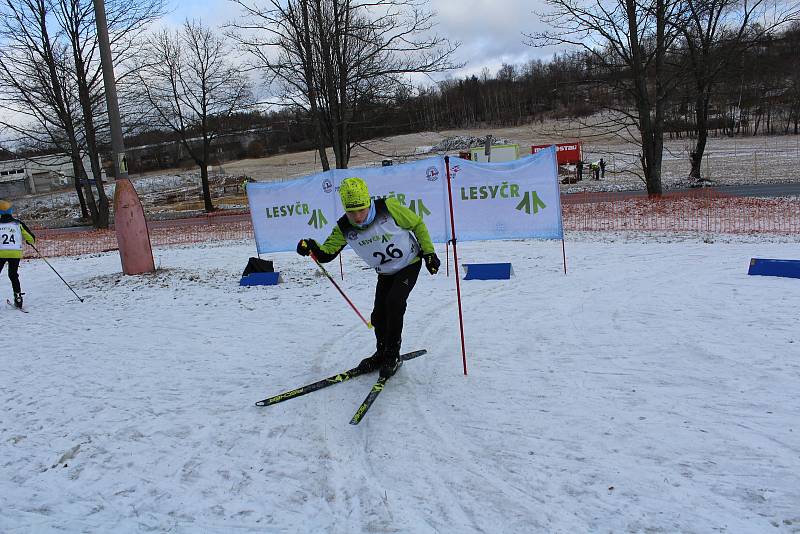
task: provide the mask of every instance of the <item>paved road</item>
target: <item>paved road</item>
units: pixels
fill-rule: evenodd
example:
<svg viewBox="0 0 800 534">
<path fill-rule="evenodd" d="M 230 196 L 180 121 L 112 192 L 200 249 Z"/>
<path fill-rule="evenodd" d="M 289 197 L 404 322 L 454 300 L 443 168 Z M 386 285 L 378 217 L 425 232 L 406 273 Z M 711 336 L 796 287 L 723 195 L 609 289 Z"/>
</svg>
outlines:
<svg viewBox="0 0 800 534">
<path fill-rule="evenodd" d="M 740 185 L 716 187 L 713 189 L 723 194 L 732 196 L 743 197 L 759 197 L 764 198 L 788 196 L 800 196 L 800 182 L 798 183 Z M 646 191 L 616 191 L 612 192 L 604 192 L 605 195 L 622 198 L 631 197 L 642 197 L 646 196 Z M 591 194 L 577 194 L 574 199 L 570 199 L 571 194 L 566 194 L 561 196 L 564 203 L 583 203 L 592 202 Z M 666 192 L 670 193 L 682 193 L 697 192 L 701 189 L 693 188 L 688 188 L 684 189 L 671 189 Z"/>
<path fill-rule="evenodd" d="M 800 183 L 787 183 L 785 184 L 767 184 L 743 185 L 719 187 L 717 188 L 720 192 L 734 196 L 761 197 L 772 197 L 800 195 Z"/>
</svg>

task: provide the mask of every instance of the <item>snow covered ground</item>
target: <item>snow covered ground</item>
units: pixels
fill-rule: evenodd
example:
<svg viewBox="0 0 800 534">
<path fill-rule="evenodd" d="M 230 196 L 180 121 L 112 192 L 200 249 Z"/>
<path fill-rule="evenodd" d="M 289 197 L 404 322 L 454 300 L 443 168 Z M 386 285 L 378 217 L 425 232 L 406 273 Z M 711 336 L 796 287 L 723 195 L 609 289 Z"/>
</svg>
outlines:
<svg viewBox="0 0 800 534">
<path fill-rule="evenodd" d="M 116 254 L 54 259 L 52 263 L 86 300 L 80 304 L 42 261 L 26 261 L 20 269 L 30 314 L 3 309 L 4 349 L 0 355 L 0 532 L 411 532 L 415 533 L 646 532 L 800 533 L 800 279 L 747 276 L 750 257 L 800 258 L 797 239 L 574 234 L 567 238 L 568 275 L 564 276 L 559 242 L 523 241 L 463 243 L 458 246 L 462 262 L 512 261 L 516 275 L 511 281 L 462 281 L 469 376 L 462 376 L 454 277 L 422 275 L 409 303 L 403 342 L 406 350 L 426 348 L 430 353 L 403 366 L 358 427 L 347 423 L 374 380 L 367 376 L 267 408 L 254 407 L 255 401 L 347 368 L 372 351 L 372 336 L 325 278 L 317 276 L 310 261 L 289 253 L 269 255 L 285 278 L 278 287 L 239 288 L 238 278 L 254 247 L 249 243 L 158 249 L 155 275 L 124 277 Z M 343 287 L 364 313 L 370 310 L 375 276 L 347 251 Z M 4 274 L 0 287 L 11 295 Z"/>
</svg>

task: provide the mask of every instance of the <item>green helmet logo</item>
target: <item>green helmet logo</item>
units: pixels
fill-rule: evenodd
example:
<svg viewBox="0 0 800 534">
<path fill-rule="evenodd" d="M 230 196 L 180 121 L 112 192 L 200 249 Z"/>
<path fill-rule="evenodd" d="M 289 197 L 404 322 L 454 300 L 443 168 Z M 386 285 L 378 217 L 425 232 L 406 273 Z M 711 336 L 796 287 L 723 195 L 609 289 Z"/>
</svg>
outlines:
<svg viewBox="0 0 800 534">
<path fill-rule="evenodd" d="M 339 192 L 345 211 L 358 211 L 369 207 L 371 203 L 370 196 L 367 185 L 362 179 L 356 177 L 347 178 L 341 182 Z"/>
</svg>

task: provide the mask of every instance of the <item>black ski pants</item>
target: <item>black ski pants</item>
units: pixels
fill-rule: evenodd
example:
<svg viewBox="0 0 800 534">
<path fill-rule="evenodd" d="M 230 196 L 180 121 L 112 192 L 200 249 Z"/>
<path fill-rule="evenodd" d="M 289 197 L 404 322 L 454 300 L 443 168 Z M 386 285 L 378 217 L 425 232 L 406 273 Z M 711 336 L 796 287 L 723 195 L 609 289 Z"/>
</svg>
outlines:
<svg viewBox="0 0 800 534">
<path fill-rule="evenodd" d="M 10 279 L 14 293 L 18 293 L 21 292 L 19 279 L 18 272 L 18 268 L 20 263 L 20 259 L 12 258 L 0 258 L 0 273 L 1 273 L 7 261 L 9 266 L 8 271 L 8 278 Z"/>
<path fill-rule="evenodd" d="M 416 283 L 422 264 L 421 260 L 407 266 L 396 273 L 387 275 L 383 274 L 379 275 L 376 287 L 374 308 L 371 315 L 371 322 L 374 328 L 378 346 L 382 345 L 390 350 L 400 348 L 404 315 L 406 310 L 407 300 Z"/>
</svg>

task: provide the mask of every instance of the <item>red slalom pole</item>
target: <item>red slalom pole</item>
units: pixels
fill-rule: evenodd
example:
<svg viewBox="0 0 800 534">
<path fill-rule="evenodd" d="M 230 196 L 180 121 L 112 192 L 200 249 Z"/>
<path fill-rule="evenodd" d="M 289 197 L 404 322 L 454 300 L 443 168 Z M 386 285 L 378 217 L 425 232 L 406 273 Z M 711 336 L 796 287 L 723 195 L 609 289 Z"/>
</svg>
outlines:
<svg viewBox="0 0 800 534">
<path fill-rule="evenodd" d="M 310 256 L 317 266 L 336 288 L 342 296 L 359 317 L 365 324 L 369 330 L 373 328 L 371 322 L 367 321 L 352 302 L 343 291 L 330 274 L 317 259 L 312 252 Z"/>
<path fill-rule="evenodd" d="M 454 271 L 456 283 L 459 318 L 463 366 L 464 375 L 467 375 L 467 368 L 464 336 L 463 315 L 462 310 L 460 288 L 460 276 L 459 276 L 455 228 L 454 223 L 454 218 L 451 183 L 449 160 L 449 156 L 445 156 L 446 172 L 450 212 L 451 232 L 453 248 L 454 264 Z"/>
</svg>

